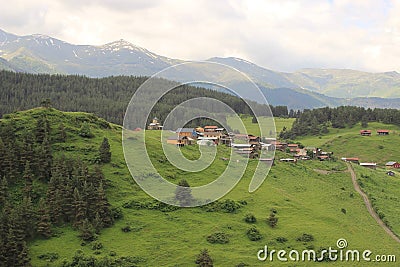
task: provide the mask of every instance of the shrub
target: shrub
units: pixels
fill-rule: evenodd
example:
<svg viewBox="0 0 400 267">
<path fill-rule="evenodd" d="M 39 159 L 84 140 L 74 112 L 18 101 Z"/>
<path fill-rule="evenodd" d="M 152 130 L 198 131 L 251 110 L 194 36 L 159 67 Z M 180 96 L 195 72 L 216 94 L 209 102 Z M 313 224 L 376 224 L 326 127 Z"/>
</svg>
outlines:
<svg viewBox="0 0 400 267">
<path fill-rule="evenodd" d="M 268 225 L 272 228 L 275 228 L 278 222 L 278 218 L 276 217 L 275 213 L 271 213 L 268 219 L 267 220 Z"/>
<path fill-rule="evenodd" d="M 91 131 L 89 124 L 86 122 L 84 122 L 81 127 L 79 131 L 79 135 L 82 137 L 87 138 L 92 138 L 94 136 Z"/>
<path fill-rule="evenodd" d="M 48 253 L 42 254 L 37 256 L 38 258 L 39 259 L 44 260 L 49 262 L 53 262 L 57 260 L 59 258 L 59 254 L 57 253 L 50 252 Z"/>
<path fill-rule="evenodd" d="M 122 231 L 126 233 L 131 231 L 132 230 L 130 226 L 128 225 L 126 226 L 121 228 Z"/>
<path fill-rule="evenodd" d="M 276 241 L 280 243 L 284 243 L 288 241 L 288 239 L 284 237 L 278 237 L 277 236 Z"/>
<path fill-rule="evenodd" d="M 246 214 L 244 220 L 246 221 L 244 222 L 251 223 L 256 223 L 256 217 L 252 214 Z"/>
<path fill-rule="evenodd" d="M 314 241 L 314 237 L 310 234 L 305 233 L 303 234 L 295 240 L 302 242 L 309 242 Z"/>
<path fill-rule="evenodd" d="M 225 233 L 221 232 L 217 232 L 208 236 L 207 239 L 208 242 L 214 244 L 216 243 L 221 244 L 225 244 L 229 242 L 229 238 L 228 237 Z"/>
<path fill-rule="evenodd" d="M 198 254 L 195 262 L 198 266 L 205 267 L 213 267 L 213 261 L 210 255 L 209 254 L 207 249 L 205 249 L 201 251 L 199 255 Z"/>
<path fill-rule="evenodd" d="M 256 227 L 251 227 L 253 228 L 248 229 L 247 234 L 248 238 L 252 241 L 257 241 L 262 239 L 263 237 Z"/>
<path fill-rule="evenodd" d="M 99 250 L 103 248 L 103 244 L 100 242 L 96 242 L 98 241 L 94 242 L 93 241 L 91 249 L 94 250 Z"/>
<path fill-rule="evenodd" d="M 119 207 L 112 207 L 111 210 L 111 217 L 115 219 L 115 220 L 120 219 L 124 218 L 123 217 L 123 213 L 121 208 Z"/>
<path fill-rule="evenodd" d="M 114 257 L 118 254 L 114 251 L 110 251 L 109 254 L 109 256 Z"/>
</svg>

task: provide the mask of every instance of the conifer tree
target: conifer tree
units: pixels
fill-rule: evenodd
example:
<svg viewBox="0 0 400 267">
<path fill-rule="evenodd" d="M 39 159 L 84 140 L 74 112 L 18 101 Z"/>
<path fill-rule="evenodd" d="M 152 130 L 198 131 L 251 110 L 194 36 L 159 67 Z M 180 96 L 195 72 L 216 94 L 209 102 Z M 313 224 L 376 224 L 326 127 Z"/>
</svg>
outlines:
<svg viewBox="0 0 400 267">
<path fill-rule="evenodd" d="M 62 122 L 59 127 L 59 141 L 63 143 L 66 142 L 67 136 L 64 124 Z"/>
<path fill-rule="evenodd" d="M 8 183 L 6 177 L 1 177 L 0 175 L 0 207 L 4 207 L 8 198 Z"/>
<path fill-rule="evenodd" d="M 19 208 L 20 212 L 20 217 L 21 223 L 23 226 L 24 233 L 25 235 L 24 239 L 33 237 L 35 232 L 36 232 L 36 223 L 37 219 L 35 210 L 34 209 L 32 201 L 30 197 L 24 197 L 22 203 L 21 203 Z"/>
<path fill-rule="evenodd" d="M 37 233 L 41 236 L 45 238 L 50 238 L 52 233 L 51 230 L 51 223 L 48 209 L 46 203 L 44 199 L 40 199 L 39 204 L 38 214 Z"/>
<path fill-rule="evenodd" d="M 111 212 L 110 205 L 106 197 L 105 191 L 104 190 L 102 182 L 97 189 L 96 209 L 96 210 L 100 217 L 102 222 L 103 227 L 108 227 L 112 225 L 113 224 L 113 220 Z"/>
<path fill-rule="evenodd" d="M 85 219 L 86 219 L 86 207 L 85 203 L 82 198 L 77 187 L 74 190 L 74 207 L 75 213 L 74 226 L 76 227 L 80 227 Z"/>
<path fill-rule="evenodd" d="M 96 237 L 95 230 L 93 226 L 87 218 L 83 220 L 81 226 L 79 227 L 80 233 L 79 237 L 80 236 L 84 241 L 92 241 L 97 238 Z"/>
<path fill-rule="evenodd" d="M 100 146 L 99 150 L 100 158 L 101 162 L 105 163 L 109 163 L 111 160 L 111 156 L 110 145 L 107 138 L 105 137 L 104 136 L 102 144 Z"/>
<path fill-rule="evenodd" d="M 31 197 L 32 193 L 33 178 L 33 174 L 29 161 L 26 161 L 25 166 L 23 177 L 24 183 L 25 183 L 23 191 L 25 196 L 27 197 Z"/>
</svg>

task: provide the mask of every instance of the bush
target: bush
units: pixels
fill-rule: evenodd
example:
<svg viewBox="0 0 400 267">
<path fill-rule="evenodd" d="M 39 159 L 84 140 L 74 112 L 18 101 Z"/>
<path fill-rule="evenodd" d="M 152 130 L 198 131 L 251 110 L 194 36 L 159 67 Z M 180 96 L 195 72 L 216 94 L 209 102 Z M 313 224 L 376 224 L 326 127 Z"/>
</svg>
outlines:
<svg viewBox="0 0 400 267">
<path fill-rule="evenodd" d="M 271 213 L 268 219 L 267 220 L 268 225 L 272 228 L 275 228 L 278 222 L 278 218 L 275 215 L 275 213 Z"/>
<path fill-rule="evenodd" d="M 114 257 L 118 254 L 114 251 L 110 251 L 109 254 L 109 256 Z"/>
<path fill-rule="evenodd" d="M 254 227 L 250 228 L 247 232 L 247 235 L 250 240 L 253 241 L 257 241 L 262 239 L 263 237 L 256 227 Z"/>
<path fill-rule="evenodd" d="M 220 201 L 216 201 L 206 205 L 202 206 L 201 208 L 207 212 L 219 212 L 234 213 L 244 205 L 246 205 L 248 203 L 244 201 L 236 202 L 235 201 L 230 199 L 225 199 L 227 200 Z M 242 204 L 242 203 L 246 203 L 246 204 Z"/>
<path fill-rule="evenodd" d="M 288 239 L 284 237 L 277 237 L 276 240 L 278 243 L 284 243 L 288 241 Z"/>
<path fill-rule="evenodd" d="M 101 242 L 96 242 L 98 241 L 94 242 L 93 241 L 91 249 L 94 250 L 99 250 L 103 248 L 103 246 Z"/>
<path fill-rule="evenodd" d="M 244 217 L 245 222 L 250 223 L 256 223 L 256 217 L 252 214 L 246 214 L 245 219 Z"/>
<path fill-rule="evenodd" d="M 198 266 L 205 267 L 213 267 L 213 261 L 210 255 L 209 254 L 207 249 L 205 249 L 201 251 L 199 255 L 198 254 L 195 262 Z"/>
<path fill-rule="evenodd" d="M 115 219 L 115 220 L 120 219 L 124 218 L 123 217 L 123 213 L 121 208 L 119 207 L 112 207 L 111 210 L 111 217 Z"/>
<path fill-rule="evenodd" d="M 314 237 L 310 234 L 304 233 L 304 234 L 296 239 L 297 241 L 304 242 L 309 242 L 314 241 Z"/>
<path fill-rule="evenodd" d="M 127 225 L 127 226 L 121 228 L 122 231 L 126 233 L 131 231 L 132 230 L 130 226 Z"/>
<path fill-rule="evenodd" d="M 214 244 L 216 243 L 221 244 L 225 244 L 229 242 L 229 238 L 228 237 L 225 233 L 221 232 L 217 232 L 208 236 L 207 239 L 208 242 Z"/>
<path fill-rule="evenodd" d="M 38 259 L 44 260 L 49 262 L 53 262 L 57 260 L 59 258 L 59 254 L 57 253 L 49 252 L 51 253 L 47 253 L 36 256 L 38 257 Z"/>
<path fill-rule="evenodd" d="M 79 135 L 82 137 L 86 138 L 90 138 L 94 137 L 94 136 L 91 131 L 89 124 L 86 122 L 84 122 L 81 127 L 79 131 Z"/>
</svg>

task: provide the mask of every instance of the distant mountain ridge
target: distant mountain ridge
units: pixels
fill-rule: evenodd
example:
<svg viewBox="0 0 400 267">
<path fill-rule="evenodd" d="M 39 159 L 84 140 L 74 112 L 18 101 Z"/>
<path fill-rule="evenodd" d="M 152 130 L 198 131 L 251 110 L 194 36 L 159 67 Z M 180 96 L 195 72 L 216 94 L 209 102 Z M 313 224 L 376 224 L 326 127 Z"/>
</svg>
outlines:
<svg viewBox="0 0 400 267">
<path fill-rule="evenodd" d="M 92 77 L 101 77 L 121 75 L 150 76 L 168 67 L 185 61 L 158 55 L 144 48 L 139 47 L 122 39 L 117 41 L 98 46 L 86 45 L 74 45 L 46 35 L 38 34 L 19 36 L 0 30 L 0 69 L 12 70 L 17 72 L 61 74 L 77 74 Z M 350 105 L 362 105 L 366 107 L 377 107 L 400 108 L 400 74 L 396 72 L 378 73 L 372 73 L 350 70 L 337 70 L 307 69 L 292 73 L 284 73 L 267 69 L 245 60 L 232 57 L 223 58 L 215 57 L 207 60 L 231 66 L 245 73 L 261 87 L 272 105 L 285 105 L 295 109 L 313 108 L 325 106 Z M 238 82 L 232 79 L 232 83 Z"/>
</svg>

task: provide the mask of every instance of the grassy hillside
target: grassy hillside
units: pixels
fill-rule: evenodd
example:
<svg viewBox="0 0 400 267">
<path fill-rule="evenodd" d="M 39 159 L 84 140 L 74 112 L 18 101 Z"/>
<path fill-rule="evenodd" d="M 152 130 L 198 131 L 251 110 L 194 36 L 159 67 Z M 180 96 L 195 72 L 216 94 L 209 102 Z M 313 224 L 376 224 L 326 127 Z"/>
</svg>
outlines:
<svg viewBox="0 0 400 267">
<path fill-rule="evenodd" d="M 257 123 L 252 123 L 252 117 L 250 116 L 242 115 L 241 118 L 249 134 L 252 134 L 258 136 L 260 135 L 260 131 L 259 127 Z M 277 136 L 284 127 L 285 127 L 289 130 L 291 127 L 295 119 L 293 118 L 282 118 L 276 117 L 275 120 L 276 134 L 277 132 Z M 240 129 L 240 125 L 235 125 L 237 121 L 232 118 L 233 117 L 228 117 L 227 120 L 228 125 L 234 130 L 235 129 Z M 268 118 L 264 117 L 259 117 L 260 123 L 264 120 L 264 124 L 268 124 Z M 267 135 L 270 131 L 268 130 L 266 131 Z"/>
<path fill-rule="evenodd" d="M 57 153 L 81 159 L 91 165 L 92 159 L 96 157 L 98 148 L 104 136 L 109 139 L 112 151 L 112 162 L 101 166 L 108 182 L 107 195 L 112 205 L 121 208 L 124 216 L 111 227 L 102 230 L 97 241 L 83 245 L 76 231 L 69 225 L 54 229 L 56 235 L 48 240 L 36 239 L 28 242 L 33 266 L 60 266 L 64 260 L 69 262 L 79 249 L 86 255 L 98 258 L 107 257 L 111 258 L 127 256 L 134 257 L 137 266 L 195 266 L 195 258 L 201 249 L 207 248 L 214 261 L 214 266 L 235 266 L 241 263 L 251 266 L 287 266 L 289 263 L 272 262 L 258 262 L 257 251 L 267 245 L 272 249 L 296 249 L 336 247 L 336 241 L 340 238 L 344 238 L 348 241 L 349 249 L 368 249 L 377 254 L 394 254 L 399 251 L 400 245 L 387 236 L 384 232 L 368 214 L 361 199 L 354 190 L 348 173 L 340 171 L 324 175 L 319 170 L 344 170 L 345 166 L 340 162 L 325 163 L 309 161 L 296 164 L 276 162 L 265 182 L 256 192 L 250 194 L 247 190 L 251 177 L 251 170 L 257 162 L 250 160 L 249 170 L 235 188 L 216 204 L 207 207 L 189 208 L 173 208 L 161 205 L 147 195 L 135 184 L 126 167 L 122 152 L 120 127 L 112 124 L 108 127 L 106 122 L 92 115 L 83 113 L 65 113 L 54 110 L 35 109 L 6 116 L 2 121 L 17 120 L 19 126 L 30 125 L 41 112 L 48 112 L 52 129 L 57 129 L 61 121 L 67 130 L 67 139 L 65 143 L 53 145 L 53 150 Z M 214 175 L 222 171 L 225 163 L 217 157 L 214 164 L 202 173 L 190 174 L 181 171 L 173 173 L 173 180 L 187 179 L 190 184 L 196 185 L 212 179 Z M 157 131 L 147 131 L 148 137 L 154 140 L 149 146 L 151 155 L 161 155 Z M 94 136 L 90 139 L 81 138 L 77 133 L 83 120 L 89 122 Z M 210 244 L 206 238 L 216 232 L 225 234 L 230 242 L 223 244 Z M 262 235 L 262 240 L 251 241 L 245 233 L 254 225 Z M 197 147 L 182 147 L 183 154 L 190 158 L 198 157 Z M 275 211 L 278 222 L 276 228 L 271 228 L 267 223 L 271 210 Z M 156 166 L 164 173 L 172 172 L 172 167 L 159 161 Z M 54 252 L 59 257 L 50 263 L 39 256 Z M 253 224 L 245 223 L 244 218 L 247 213 L 253 214 L 258 221 Z M 304 233 L 313 235 L 314 241 L 297 241 Z M 290 266 L 311 266 L 309 262 L 291 263 Z M 103 248 L 92 250 L 95 242 L 103 244 Z M 348 264 L 348 266 L 365 266 L 365 262 Z M 226 148 L 222 148 L 219 155 L 225 155 L 230 151 Z M 332 266 L 345 266 L 344 262 L 335 262 Z M 281 128 L 290 121 L 278 121 Z M 389 210 L 384 213 L 390 217 Z M 286 157 L 284 153 L 277 157 Z"/>
</svg>

